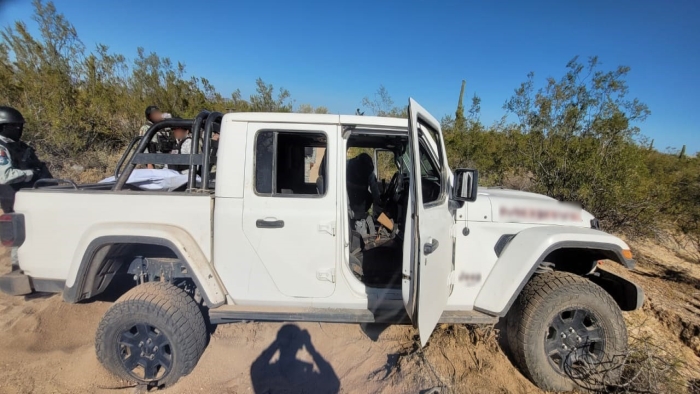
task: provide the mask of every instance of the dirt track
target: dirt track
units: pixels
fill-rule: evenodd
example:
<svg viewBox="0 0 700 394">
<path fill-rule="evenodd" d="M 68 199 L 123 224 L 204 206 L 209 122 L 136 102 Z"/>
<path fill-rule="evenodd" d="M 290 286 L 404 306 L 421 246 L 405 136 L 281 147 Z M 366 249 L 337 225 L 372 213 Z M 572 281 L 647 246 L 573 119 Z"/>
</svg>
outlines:
<svg viewBox="0 0 700 394">
<path fill-rule="evenodd" d="M 313 323 L 288 325 L 277 323 L 240 323 L 218 326 L 206 351 L 193 373 L 163 393 L 215 392 L 220 393 L 317 393 L 339 391 L 343 393 L 428 393 L 432 387 L 447 386 L 438 392 L 477 393 L 536 393 L 540 392 L 515 369 L 497 343 L 495 331 L 443 325 L 433 336 L 428 346 L 422 351 L 416 351 L 415 332 L 410 326 L 385 327 Z M 59 295 L 44 297 L 10 297 L 0 293 L 0 393 L 133 393 L 134 389 L 119 381 L 106 372 L 96 359 L 93 343 L 95 330 L 101 317 L 110 304 L 102 301 L 73 305 L 63 303 Z M 688 341 L 680 341 L 682 335 L 669 319 L 660 317 L 658 309 L 671 313 L 662 307 L 667 301 L 654 290 L 670 282 L 652 276 L 654 266 L 650 263 L 631 279 L 642 280 L 654 302 L 627 318 L 634 323 L 641 321 L 658 336 L 683 348 L 681 352 L 691 364 L 698 362 L 691 349 L 698 339 L 691 331 Z M 4 253 L 0 265 L 0 272 L 9 272 L 9 260 Z M 682 321 L 699 317 L 685 314 Z M 312 350 L 304 339 L 307 330 Z"/>
</svg>

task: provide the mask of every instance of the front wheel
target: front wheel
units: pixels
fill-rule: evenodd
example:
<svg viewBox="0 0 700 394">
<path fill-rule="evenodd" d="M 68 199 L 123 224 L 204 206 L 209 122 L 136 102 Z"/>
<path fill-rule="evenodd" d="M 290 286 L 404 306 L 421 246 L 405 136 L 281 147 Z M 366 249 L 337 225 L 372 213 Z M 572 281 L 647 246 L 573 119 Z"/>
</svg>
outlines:
<svg viewBox="0 0 700 394">
<path fill-rule="evenodd" d="M 160 387 L 172 385 L 181 377 L 191 372 L 204 350 L 207 338 L 206 326 L 201 312 L 195 302 L 184 290 L 164 282 L 149 282 L 136 287 L 125 294 L 107 311 L 98 328 L 96 339 L 97 358 L 110 372 L 127 381 Z"/>
<path fill-rule="evenodd" d="M 604 289 L 582 277 L 564 272 L 551 272 L 534 276 L 521 292 L 508 317 L 507 326 L 508 341 L 515 360 L 524 374 L 540 388 L 549 391 L 571 391 L 578 385 L 594 389 L 613 383 L 619 376 L 619 367 L 614 364 L 623 357 L 627 349 L 627 333 L 625 323 L 618 305 Z"/>
</svg>

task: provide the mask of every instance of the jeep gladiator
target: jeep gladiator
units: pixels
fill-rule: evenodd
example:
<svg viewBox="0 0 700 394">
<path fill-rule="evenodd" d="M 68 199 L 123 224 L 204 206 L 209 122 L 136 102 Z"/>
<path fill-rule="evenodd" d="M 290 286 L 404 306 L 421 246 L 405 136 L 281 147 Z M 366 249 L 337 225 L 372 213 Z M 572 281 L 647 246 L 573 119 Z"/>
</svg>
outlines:
<svg viewBox="0 0 700 394">
<path fill-rule="evenodd" d="M 143 138 L 134 140 L 118 164 L 113 180 L 81 186 L 68 181 L 18 192 L 14 213 L 0 216 L 0 233 L 5 246 L 18 247 L 19 266 L 0 278 L 0 289 L 7 293 L 60 292 L 69 304 L 91 299 L 110 289 L 126 288 L 104 316 L 96 336 L 97 357 L 107 369 L 124 379 L 142 384 L 170 385 L 193 370 L 207 344 L 207 325 L 250 320 L 414 324 L 424 346 L 438 323 L 492 324 L 505 317 L 509 344 L 518 368 L 544 390 L 573 390 L 567 371 L 626 351 L 627 335 L 621 312 L 640 308 L 644 292 L 634 284 L 599 267 L 599 260 L 612 260 L 632 270 L 635 263 L 627 243 L 600 230 L 597 220 L 582 208 L 537 194 L 498 188 L 478 188 L 477 170 L 449 168 L 440 122 L 410 98 L 408 119 L 318 114 L 264 113 L 222 113 L 203 111 L 193 120 L 166 120 L 152 126 Z M 359 151 L 373 155 L 374 172 L 381 179 L 381 216 L 348 207 L 348 160 Z M 144 164 L 189 165 L 182 187 L 162 191 L 142 188 L 131 180 Z M 158 131 L 175 126 L 187 127 L 193 134 L 193 153 L 186 155 L 163 154 L 148 145 Z M 212 132 L 219 132 L 218 148 L 213 150 Z"/>
</svg>

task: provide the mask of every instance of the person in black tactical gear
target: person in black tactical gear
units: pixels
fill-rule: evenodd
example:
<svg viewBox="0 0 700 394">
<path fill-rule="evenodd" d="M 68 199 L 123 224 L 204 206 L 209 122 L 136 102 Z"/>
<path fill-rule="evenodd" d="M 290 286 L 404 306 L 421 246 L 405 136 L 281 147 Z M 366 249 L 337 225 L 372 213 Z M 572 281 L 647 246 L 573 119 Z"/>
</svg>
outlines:
<svg viewBox="0 0 700 394">
<path fill-rule="evenodd" d="M 33 148 L 21 141 L 25 120 L 20 112 L 12 107 L 0 106 L 0 207 L 4 213 L 10 213 L 14 211 L 15 194 L 19 189 L 32 187 L 38 179 L 47 178 L 53 178 L 46 165 L 38 159 Z M 13 247 L 11 251 L 12 267 L 18 266 L 17 247 Z"/>
<path fill-rule="evenodd" d="M 12 107 L 0 106 L 0 207 L 5 213 L 13 212 L 15 192 L 22 188 L 32 187 L 38 179 L 47 178 L 53 178 L 45 163 L 39 160 L 33 148 L 21 141 L 25 120 L 20 112 Z"/>
</svg>

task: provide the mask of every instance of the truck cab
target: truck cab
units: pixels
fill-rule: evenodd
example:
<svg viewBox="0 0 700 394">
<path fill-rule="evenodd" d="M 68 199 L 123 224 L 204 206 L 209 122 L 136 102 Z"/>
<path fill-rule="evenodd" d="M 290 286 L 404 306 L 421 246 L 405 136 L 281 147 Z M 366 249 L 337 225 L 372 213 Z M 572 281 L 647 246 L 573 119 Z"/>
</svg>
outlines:
<svg viewBox="0 0 700 394">
<path fill-rule="evenodd" d="M 439 122 L 415 102 L 410 101 L 410 125 L 402 119 L 353 116 L 285 114 L 228 114 L 223 119 L 218 162 L 214 217 L 214 265 L 228 293 L 228 304 L 307 308 L 310 320 L 327 308 L 342 308 L 364 321 L 408 318 L 419 327 L 424 343 L 445 310 L 454 282 L 455 214 L 467 198 L 454 194 Z M 348 169 L 349 151 L 381 149 L 390 154 L 395 171 L 389 184 L 382 188 L 381 203 L 389 228 L 352 211 L 348 195 Z M 315 152 L 314 173 L 307 171 L 306 152 Z M 464 187 L 464 194 L 475 192 L 475 182 Z M 224 312 L 216 312 L 217 317 L 226 318 Z M 357 232 L 358 221 L 365 231 Z M 475 172 L 460 173 L 465 178 Z"/>
</svg>

